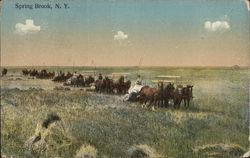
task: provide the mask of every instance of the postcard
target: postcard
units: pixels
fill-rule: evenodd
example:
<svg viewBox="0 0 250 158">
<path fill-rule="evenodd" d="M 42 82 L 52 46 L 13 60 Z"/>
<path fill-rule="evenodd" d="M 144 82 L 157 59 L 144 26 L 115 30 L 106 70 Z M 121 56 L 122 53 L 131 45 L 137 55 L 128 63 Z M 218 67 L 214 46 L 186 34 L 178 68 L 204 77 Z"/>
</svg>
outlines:
<svg viewBox="0 0 250 158">
<path fill-rule="evenodd" d="M 1 157 L 6 158 L 187 158 L 250 158 L 249 143 L 249 77 L 250 45 L 249 0 L 243 0 L 76 0 L 2 0 L 1 5 Z"/>
</svg>

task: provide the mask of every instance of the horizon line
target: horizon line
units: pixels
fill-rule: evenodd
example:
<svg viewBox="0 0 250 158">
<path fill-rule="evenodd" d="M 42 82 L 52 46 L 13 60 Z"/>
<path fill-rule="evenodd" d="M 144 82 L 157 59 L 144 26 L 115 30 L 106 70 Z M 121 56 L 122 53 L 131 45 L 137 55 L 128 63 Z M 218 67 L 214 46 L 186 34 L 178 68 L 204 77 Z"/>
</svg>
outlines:
<svg viewBox="0 0 250 158">
<path fill-rule="evenodd" d="M 75 66 L 63 65 L 59 65 L 61 66 L 55 65 L 33 65 L 25 66 L 21 65 L 17 66 L 13 65 L 1 65 L 0 67 L 21 67 L 19 68 L 24 67 L 79 67 L 96 68 L 112 67 L 123 68 L 229 68 L 236 67 L 236 66 L 240 68 L 250 68 L 250 65 L 246 66 L 233 65 L 231 66 L 152 66 L 148 65 L 142 66 L 82 66 L 78 65 L 80 66 L 73 65 Z"/>
</svg>

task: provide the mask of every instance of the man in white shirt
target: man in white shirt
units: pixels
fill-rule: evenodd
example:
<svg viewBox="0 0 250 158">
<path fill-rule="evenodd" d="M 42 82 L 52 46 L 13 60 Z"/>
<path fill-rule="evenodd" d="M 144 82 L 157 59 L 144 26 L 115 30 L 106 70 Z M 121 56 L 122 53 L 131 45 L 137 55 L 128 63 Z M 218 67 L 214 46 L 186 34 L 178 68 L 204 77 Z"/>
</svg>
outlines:
<svg viewBox="0 0 250 158">
<path fill-rule="evenodd" d="M 143 87 L 142 82 L 139 75 L 138 74 L 138 79 L 137 79 L 135 84 L 133 88 L 132 86 L 128 91 L 128 94 L 125 95 L 123 99 L 123 101 L 136 101 L 137 97 L 139 94 L 139 93 Z"/>
</svg>

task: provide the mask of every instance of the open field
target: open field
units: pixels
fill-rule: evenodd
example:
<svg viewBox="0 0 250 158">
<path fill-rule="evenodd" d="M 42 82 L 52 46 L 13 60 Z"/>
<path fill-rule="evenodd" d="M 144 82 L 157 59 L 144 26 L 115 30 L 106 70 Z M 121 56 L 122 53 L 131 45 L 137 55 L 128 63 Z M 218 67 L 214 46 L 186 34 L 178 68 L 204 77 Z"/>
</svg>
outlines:
<svg viewBox="0 0 250 158">
<path fill-rule="evenodd" d="M 143 108 L 137 103 L 132 103 L 122 102 L 122 96 L 116 95 L 99 94 L 91 92 L 87 92 L 80 88 L 71 88 L 71 90 L 55 90 L 54 88 L 61 85 L 48 80 L 30 79 L 21 75 L 22 68 L 10 68 L 8 74 L 1 79 L 1 104 L 2 124 L 1 133 L 2 143 L 1 150 L 5 155 L 17 157 L 58 157 L 70 158 L 85 152 L 91 152 L 96 157 L 109 157 L 113 158 L 122 157 L 130 157 L 130 151 L 137 145 L 143 145 L 149 147 L 149 150 L 154 150 L 155 157 L 189 158 L 208 157 L 209 154 L 214 157 L 239 157 L 244 152 L 248 150 L 249 144 L 248 138 L 249 132 L 248 125 L 249 101 L 248 84 L 248 69 L 203 68 L 140 68 L 140 71 L 136 68 L 97 68 L 97 73 L 109 74 L 113 72 L 130 72 L 128 78 L 134 82 L 138 73 L 142 75 L 144 84 L 151 84 L 151 80 L 158 75 L 181 75 L 180 83 L 194 85 L 193 91 L 194 98 L 189 109 L 182 108 L 177 110 L 172 107 L 166 108 L 161 108 L 154 110 Z M 231 151 L 209 151 L 205 153 L 194 152 L 205 145 L 221 144 L 229 145 L 236 148 Z M 80 72 L 87 69 L 92 70 L 94 68 L 48 67 L 49 71 L 59 71 L 61 68 L 63 71 Z M 41 126 L 49 114 L 58 115 L 60 120 L 50 124 L 47 128 Z M 29 139 L 38 135 L 38 133 L 42 134 L 40 140 L 31 145 Z M 84 149 L 79 149 L 84 145 L 88 145 L 91 147 Z"/>
</svg>

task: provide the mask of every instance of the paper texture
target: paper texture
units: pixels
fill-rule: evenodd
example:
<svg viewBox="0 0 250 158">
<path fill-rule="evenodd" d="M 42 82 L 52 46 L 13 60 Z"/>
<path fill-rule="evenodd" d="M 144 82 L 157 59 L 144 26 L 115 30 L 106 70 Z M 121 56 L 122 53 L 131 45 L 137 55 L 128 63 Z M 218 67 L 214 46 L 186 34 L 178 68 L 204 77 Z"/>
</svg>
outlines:
<svg viewBox="0 0 250 158">
<path fill-rule="evenodd" d="M 249 149 L 249 31 L 249 0 L 223 0 L 219 1 L 207 0 L 66 0 L 57 1 L 51 0 L 30 1 L 26 0 L 6 0 L 1 2 L 1 151 L 2 157 L 8 157 L 19 158 L 24 157 L 59 158 L 150 158 L 203 158 L 242 157 Z"/>
</svg>

